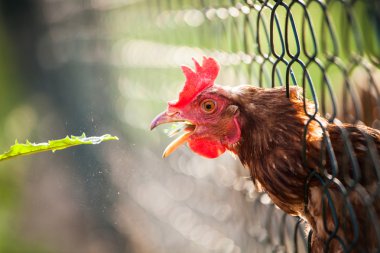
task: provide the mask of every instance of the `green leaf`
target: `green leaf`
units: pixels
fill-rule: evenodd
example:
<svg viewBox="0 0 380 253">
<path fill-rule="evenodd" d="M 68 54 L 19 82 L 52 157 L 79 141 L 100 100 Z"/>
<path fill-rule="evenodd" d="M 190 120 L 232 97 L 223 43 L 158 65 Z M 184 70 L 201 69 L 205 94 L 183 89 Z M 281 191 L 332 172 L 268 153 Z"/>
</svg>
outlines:
<svg viewBox="0 0 380 253">
<path fill-rule="evenodd" d="M 23 143 L 17 143 L 17 139 L 14 145 L 10 147 L 9 151 L 6 152 L 0 155 L 0 161 L 19 156 L 32 154 L 51 150 L 53 152 L 64 149 L 74 146 L 86 144 L 98 144 L 104 141 L 114 140 L 118 140 L 118 137 L 107 134 L 102 136 L 97 136 L 87 137 L 83 132 L 82 136 L 70 136 L 72 137 L 66 136 L 65 138 L 56 140 L 51 140 L 47 142 L 41 143 L 32 143 L 27 140 L 25 144 Z"/>
</svg>

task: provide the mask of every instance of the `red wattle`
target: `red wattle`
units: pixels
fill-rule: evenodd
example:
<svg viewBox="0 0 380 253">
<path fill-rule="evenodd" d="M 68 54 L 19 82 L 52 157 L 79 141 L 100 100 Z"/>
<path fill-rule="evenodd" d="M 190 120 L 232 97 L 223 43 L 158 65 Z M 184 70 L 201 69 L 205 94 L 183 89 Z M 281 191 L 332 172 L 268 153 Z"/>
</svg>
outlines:
<svg viewBox="0 0 380 253">
<path fill-rule="evenodd" d="M 196 140 L 190 140 L 189 139 L 188 144 L 192 151 L 198 154 L 207 158 L 215 158 L 219 156 L 224 153 L 226 149 L 219 141 L 206 139 L 198 139 Z"/>
</svg>

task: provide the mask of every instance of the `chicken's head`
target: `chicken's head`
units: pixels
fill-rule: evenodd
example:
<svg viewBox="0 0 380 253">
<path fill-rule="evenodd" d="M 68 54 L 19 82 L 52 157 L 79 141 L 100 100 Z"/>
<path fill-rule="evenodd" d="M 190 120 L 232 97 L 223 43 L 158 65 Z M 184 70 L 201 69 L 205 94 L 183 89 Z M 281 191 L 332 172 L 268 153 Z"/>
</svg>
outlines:
<svg viewBox="0 0 380 253">
<path fill-rule="evenodd" d="M 241 134 L 238 118 L 239 112 L 238 106 L 234 104 L 230 98 L 230 94 L 229 89 L 213 84 L 219 71 L 219 66 L 215 60 L 211 58 L 203 58 L 202 67 L 198 62 L 194 60 L 195 66 L 195 71 L 185 66 L 181 67 L 186 77 L 186 81 L 184 87 L 179 95 L 179 99 L 174 101 L 169 101 L 167 110 L 158 115 L 151 123 L 151 130 L 159 125 L 166 123 L 181 122 L 185 122 L 184 132 L 167 147 L 163 155 L 165 157 L 171 154 L 177 148 L 184 143 L 187 142 L 190 148 L 196 153 L 209 158 L 216 158 L 239 141 Z"/>
</svg>

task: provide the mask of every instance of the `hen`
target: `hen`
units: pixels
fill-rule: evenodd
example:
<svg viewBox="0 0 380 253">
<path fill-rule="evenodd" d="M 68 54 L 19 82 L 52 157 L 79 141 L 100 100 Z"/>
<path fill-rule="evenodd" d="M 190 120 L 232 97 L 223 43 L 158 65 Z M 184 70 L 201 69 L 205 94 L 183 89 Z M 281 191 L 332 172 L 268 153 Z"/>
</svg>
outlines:
<svg viewBox="0 0 380 253">
<path fill-rule="evenodd" d="M 288 93 L 285 87 L 265 89 L 247 85 L 234 87 L 227 87 L 214 84 L 219 71 L 219 66 L 213 58 L 204 58 L 202 66 L 195 60 L 195 71 L 183 65 L 182 69 L 187 81 L 177 100 L 169 102 L 167 110 L 157 116 L 151 124 L 151 130 L 164 123 L 185 122 L 184 132 L 167 147 L 162 156 L 167 157 L 179 146 L 187 142 L 191 150 L 204 157 L 216 158 L 228 150 L 238 156 L 243 165 L 250 170 L 251 176 L 258 189 L 266 192 L 277 206 L 287 213 L 304 219 L 312 231 L 311 244 L 311 252 L 368 252 L 380 249 L 376 227 L 379 221 L 380 205 L 375 196 L 379 193 L 378 176 L 380 141 L 380 131 L 365 126 L 344 124 L 338 122 L 330 123 L 316 112 L 314 104 L 302 98 L 302 89 L 295 87 L 289 88 Z"/>
</svg>

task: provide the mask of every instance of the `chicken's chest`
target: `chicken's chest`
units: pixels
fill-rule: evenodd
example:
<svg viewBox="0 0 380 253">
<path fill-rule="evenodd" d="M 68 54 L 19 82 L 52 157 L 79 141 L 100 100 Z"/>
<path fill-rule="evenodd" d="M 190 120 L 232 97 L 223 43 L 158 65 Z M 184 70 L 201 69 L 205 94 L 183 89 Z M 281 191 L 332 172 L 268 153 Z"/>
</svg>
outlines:
<svg viewBox="0 0 380 253">
<path fill-rule="evenodd" d="M 293 215 L 301 215 L 303 211 L 304 195 L 303 186 L 307 176 L 301 164 L 300 159 L 294 150 L 285 150 L 282 148 L 277 148 L 261 156 L 257 156 L 250 164 L 246 164 L 246 167 L 250 169 L 254 182 L 258 185 L 258 189 L 267 193 L 275 204 L 284 211 Z"/>
<path fill-rule="evenodd" d="M 241 144 L 238 151 L 239 157 L 243 165 L 251 171 L 252 178 L 258 189 L 267 193 L 275 204 L 287 213 L 294 215 L 301 215 L 303 211 L 304 198 L 304 186 L 309 171 L 302 166 L 302 131 L 298 131 L 298 129 L 292 128 L 286 131 L 279 128 L 272 128 L 271 131 L 264 129 L 257 129 L 250 132 L 250 134 L 245 134 L 241 140 Z"/>
</svg>

